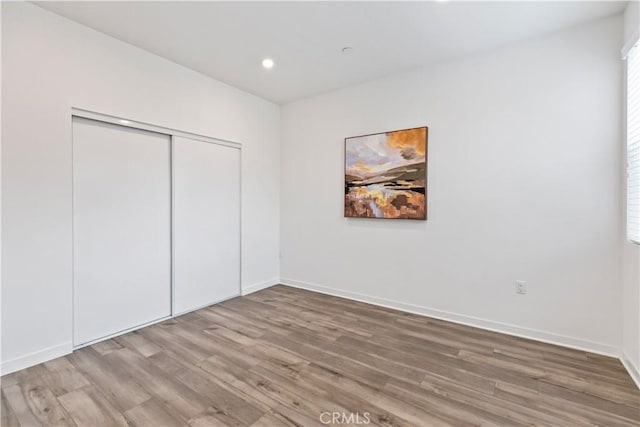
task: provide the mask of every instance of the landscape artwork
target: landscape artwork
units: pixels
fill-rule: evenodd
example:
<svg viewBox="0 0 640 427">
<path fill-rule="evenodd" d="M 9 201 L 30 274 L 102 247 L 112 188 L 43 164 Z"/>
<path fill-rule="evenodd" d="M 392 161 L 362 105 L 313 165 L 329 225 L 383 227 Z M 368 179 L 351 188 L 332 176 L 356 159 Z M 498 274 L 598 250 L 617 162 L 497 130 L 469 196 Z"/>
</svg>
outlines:
<svg viewBox="0 0 640 427">
<path fill-rule="evenodd" d="M 426 220 L 427 137 L 428 127 L 421 127 L 412 129 L 394 131 L 369 135 L 345 138 L 345 195 L 344 216 L 359 218 L 410 219 Z"/>
</svg>

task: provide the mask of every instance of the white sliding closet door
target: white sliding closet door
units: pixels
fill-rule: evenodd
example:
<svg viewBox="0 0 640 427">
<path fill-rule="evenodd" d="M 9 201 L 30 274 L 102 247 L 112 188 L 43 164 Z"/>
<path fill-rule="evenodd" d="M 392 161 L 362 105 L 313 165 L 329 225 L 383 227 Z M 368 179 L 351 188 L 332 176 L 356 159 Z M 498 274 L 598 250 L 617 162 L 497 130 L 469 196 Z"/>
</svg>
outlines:
<svg viewBox="0 0 640 427">
<path fill-rule="evenodd" d="M 240 291 L 240 150 L 237 148 L 179 137 L 173 137 L 174 261 L 174 314 L 179 314 L 239 295 Z"/>
<path fill-rule="evenodd" d="M 74 232 L 74 345 L 78 346 L 171 315 L 171 185 L 170 136 L 81 118 L 73 117 L 73 210 Z"/>
</svg>

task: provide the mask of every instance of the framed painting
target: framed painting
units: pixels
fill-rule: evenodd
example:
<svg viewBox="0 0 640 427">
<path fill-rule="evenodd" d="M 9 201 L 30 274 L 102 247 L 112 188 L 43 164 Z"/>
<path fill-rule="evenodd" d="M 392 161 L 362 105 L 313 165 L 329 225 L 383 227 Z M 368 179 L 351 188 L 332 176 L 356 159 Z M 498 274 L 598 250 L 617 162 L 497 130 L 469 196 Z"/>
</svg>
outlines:
<svg viewBox="0 0 640 427">
<path fill-rule="evenodd" d="M 419 220 L 426 220 L 427 204 L 427 149 L 428 127 L 416 128 L 345 138 L 345 183 L 344 216 L 354 218 L 414 219 Z"/>
</svg>

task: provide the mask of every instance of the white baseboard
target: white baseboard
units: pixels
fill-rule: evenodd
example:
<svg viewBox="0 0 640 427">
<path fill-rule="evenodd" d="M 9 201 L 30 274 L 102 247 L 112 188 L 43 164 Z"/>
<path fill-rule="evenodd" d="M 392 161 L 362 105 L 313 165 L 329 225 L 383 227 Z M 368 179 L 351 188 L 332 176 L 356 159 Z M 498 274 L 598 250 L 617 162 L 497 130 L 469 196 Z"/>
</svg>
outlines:
<svg viewBox="0 0 640 427">
<path fill-rule="evenodd" d="M 636 365 L 628 356 L 624 350 L 621 353 L 620 359 L 623 365 L 628 372 L 638 388 L 640 390 L 640 367 L 636 366 Z"/>
<path fill-rule="evenodd" d="M 582 351 L 586 351 L 612 357 L 619 358 L 620 353 L 619 348 L 610 345 L 523 327 L 449 312 L 422 306 L 346 291 L 286 278 L 281 278 L 280 284 L 345 298 L 398 310 L 483 329 L 538 341 L 570 348 Z"/>
<path fill-rule="evenodd" d="M 250 285 L 242 287 L 241 294 L 243 296 L 262 290 L 275 285 L 279 284 L 280 282 L 279 278 L 273 278 L 268 280 Z"/>
<path fill-rule="evenodd" d="M 69 341 L 64 343 L 33 352 L 7 361 L 3 361 L 0 368 L 1 375 L 8 374 L 23 369 L 60 357 L 72 353 L 72 342 Z"/>
</svg>

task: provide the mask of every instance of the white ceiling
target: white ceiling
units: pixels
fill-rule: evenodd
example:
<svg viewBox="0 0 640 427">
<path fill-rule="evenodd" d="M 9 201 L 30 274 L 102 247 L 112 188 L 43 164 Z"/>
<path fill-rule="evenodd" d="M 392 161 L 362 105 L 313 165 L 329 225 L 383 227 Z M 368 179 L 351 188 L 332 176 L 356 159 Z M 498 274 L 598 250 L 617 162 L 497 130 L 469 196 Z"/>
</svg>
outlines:
<svg viewBox="0 0 640 427">
<path fill-rule="evenodd" d="M 284 103 L 431 63 L 440 62 L 495 48 L 617 13 L 625 8 L 626 2 L 597 1 L 497 2 L 161 2 L 36 2 L 39 6 L 246 91 L 278 103 Z M 277 65 L 271 70 L 264 70 L 260 64 L 263 57 L 272 57 Z M 344 46 L 353 46 L 352 54 L 341 53 Z"/>
</svg>

